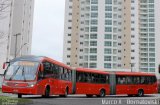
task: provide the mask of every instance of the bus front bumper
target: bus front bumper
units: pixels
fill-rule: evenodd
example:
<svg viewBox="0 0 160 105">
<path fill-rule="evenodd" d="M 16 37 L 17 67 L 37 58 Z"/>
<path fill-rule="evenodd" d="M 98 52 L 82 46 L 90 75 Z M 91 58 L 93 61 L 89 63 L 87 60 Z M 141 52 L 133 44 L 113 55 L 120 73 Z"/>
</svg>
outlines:
<svg viewBox="0 0 160 105">
<path fill-rule="evenodd" d="M 37 90 L 36 86 L 32 87 L 14 87 L 6 86 L 2 85 L 2 92 L 5 93 L 19 94 L 28 95 L 37 95 Z"/>
</svg>

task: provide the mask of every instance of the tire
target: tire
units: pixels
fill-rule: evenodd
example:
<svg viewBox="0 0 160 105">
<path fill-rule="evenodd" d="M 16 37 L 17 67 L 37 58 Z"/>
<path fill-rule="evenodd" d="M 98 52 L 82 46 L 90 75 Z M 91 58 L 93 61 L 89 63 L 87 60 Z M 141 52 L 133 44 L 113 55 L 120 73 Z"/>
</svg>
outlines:
<svg viewBox="0 0 160 105">
<path fill-rule="evenodd" d="M 69 90 L 70 89 L 66 88 L 65 93 L 64 95 L 58 95 L 61 97 L 67 97 L 68 96 L 68 92 Z"/>
<path fill-rule="evenodd" d="M 144 96 L 144 91 L 143 90 L 139 90 L 137 96 L 140 97 Z"/>
<path fill-rule="evenodd" d="M 132 94 L 128 94 L 128 97 L 132 97 L 133 95 Z"/>
<path fill-rule="evenodd" d="M 93 95 L 87 94 L 86 93 L 86 97 L 93 97 Z"/>
<path fill-rule="evenodd" d="M 100 97 L 105 97 L 106 93 L 104 89 L 100 90 L 99 98 Z"/>
<path fill-rule="evenodd" d="M 18 98 L 22 98 L 22 94 L 18 94 Z"/>
<path fill-rule="evenodd" d="M 47 98 L 50 96 L 50 88 L 48 86 L 45 90 L 45 94 L 43 95 L 42 96 L 42 97 Z"/>
</svg>

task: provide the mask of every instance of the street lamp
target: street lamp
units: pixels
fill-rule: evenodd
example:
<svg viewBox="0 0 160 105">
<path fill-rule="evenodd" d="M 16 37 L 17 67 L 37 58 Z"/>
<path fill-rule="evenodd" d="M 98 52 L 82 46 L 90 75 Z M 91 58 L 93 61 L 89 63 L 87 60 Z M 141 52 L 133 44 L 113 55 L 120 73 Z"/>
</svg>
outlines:
<svg viewBox="0 0 160 105">
<path fill-rule="evenodd" d="M 24 46 L 28 44 L 29 43 L 24 43 L 18 51 L 17 53 L 16 51 L 16 56 L 17 56 Z"/>
<path fill-rule="evenodd" d="M 134 63 L 130 63 L 131 67 L 131 72 L 133 72 Z"/>
<path fill-rule="evenodd" d="M 15 38 L 15 57 L 16 59 L 17 47 L 17 37 L 21 35 L 21 33 L 18 33 L 12 36 L 15 36 L 16 40 Z"/>
</svg>

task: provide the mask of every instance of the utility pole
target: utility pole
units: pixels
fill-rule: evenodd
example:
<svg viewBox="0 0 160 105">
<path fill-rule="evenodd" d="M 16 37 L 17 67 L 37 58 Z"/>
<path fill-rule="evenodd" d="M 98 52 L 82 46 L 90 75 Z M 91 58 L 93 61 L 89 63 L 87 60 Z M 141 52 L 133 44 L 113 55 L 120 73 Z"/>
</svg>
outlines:
<svg viewBox="0 0 160 105">
<path fill-rule="evenodd" d="M 134 63 L 130 63 L 131 67 L 131 72 L 133 72 L 133 69 Z"/>
<path fill-rule="evenodd" d="M 15 36 L 15 57 L 16 59 L 17 47 L 17 40 L 18 36 L 22 35 L 19 33 L 16 34 L 12 36 Z"/>
</svg>

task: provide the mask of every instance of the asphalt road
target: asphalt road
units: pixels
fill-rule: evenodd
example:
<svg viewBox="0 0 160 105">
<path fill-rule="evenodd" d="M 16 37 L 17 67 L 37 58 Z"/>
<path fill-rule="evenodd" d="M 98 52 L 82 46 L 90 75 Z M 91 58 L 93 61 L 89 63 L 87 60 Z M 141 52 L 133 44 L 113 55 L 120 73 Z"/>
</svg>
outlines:
<svg viewBox="0 0 160 105">
<path fill-rule="evenodd" d="M 48 98 L 43 98 L 40 96 L 23 96 L 24 99 L 29 99 L 33 100 L 33 104 L 29 104 L 32 105 L 160 105 L 160 94 L 155 94 L 157 95 L 146 95 L 143 97 L 129 97 L 124 95 L 118 96 L 107 96 L 103 98 L 91 97 L 93 98 L 87 98 L 87 97 L 83 95 L 79 95 L 73 96 L 71 95 L 66 98 L 62 98 L 57 96 L 52 96 Z"/>
</svg>

